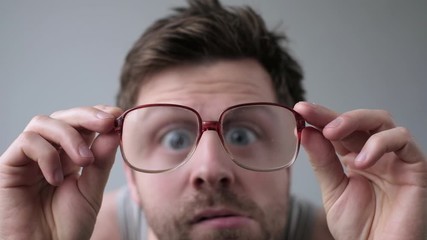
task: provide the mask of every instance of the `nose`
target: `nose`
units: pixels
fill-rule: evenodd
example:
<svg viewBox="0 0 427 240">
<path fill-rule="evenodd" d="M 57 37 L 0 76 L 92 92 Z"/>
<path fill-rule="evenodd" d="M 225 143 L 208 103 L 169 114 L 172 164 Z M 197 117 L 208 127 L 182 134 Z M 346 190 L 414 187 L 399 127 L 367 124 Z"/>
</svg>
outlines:
<svg viewBox="0 0 427 240">
<path fill-rule="evenodd" d="M 204 132 L 194 153 L 191 160 L 189 161 L 191 170 L 190 177 L 190 182 L 193 187 L 199 190 L 213 188 L 211 189 L 226 188 L 230 186 L 234 180 L 234 171 L 235 167 L 229 156 L 225 150 L 216 131 L 209 130 Z"/>
</svg>

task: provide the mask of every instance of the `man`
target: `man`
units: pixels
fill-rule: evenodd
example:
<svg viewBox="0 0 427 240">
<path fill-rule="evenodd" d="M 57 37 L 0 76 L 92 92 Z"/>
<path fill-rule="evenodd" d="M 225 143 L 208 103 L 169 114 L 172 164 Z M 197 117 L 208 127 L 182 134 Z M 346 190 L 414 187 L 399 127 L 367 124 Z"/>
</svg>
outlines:
<svg viewBox="0 0 427 240">
<path fill-rule="evenodd" d="M 249 8 L 224 8 L 216 1 L 190 1 L 189 8 L 180 8 L 172 15 L 155 23 L 138 40 L 127 56 L 123 70 L 117 107 L 104 106 L 84 107 L 55 112 L 50 116 L 36 116 L 0 158 L 0 235 L 2 239 L 90 239 L 121 239 L 125 228 L 125 239 L 143 229 L 141 239 L 285 239 L 298 239 L 297 234 L 307 239 L 422 239 L 426 236 L 427 167 L 426 158 L 404 128 L 395 126 L 389 114 L 380 110 L 358 110 L 338 114 L 322 106 L 303 102 L 303 91 L 301 87 L 302 72 L 298 64 L 279 43 L 282 38 L 266 29 L 260 17 Z M 321 187 L 326 216 L 289 197 L 290 166 L 295 159 L 300 140 L 307 152 Z M 106 196 L 102 203 L 103 190 L 119 144 L 126 163 L 127 188 Z M 295 214 L 296 207 L 307 214 Z M 132 221 L 136 219 L 138 224 L 132 228 Z M 304 128 L 304 120 L 312 126 Z"/>
</svg>

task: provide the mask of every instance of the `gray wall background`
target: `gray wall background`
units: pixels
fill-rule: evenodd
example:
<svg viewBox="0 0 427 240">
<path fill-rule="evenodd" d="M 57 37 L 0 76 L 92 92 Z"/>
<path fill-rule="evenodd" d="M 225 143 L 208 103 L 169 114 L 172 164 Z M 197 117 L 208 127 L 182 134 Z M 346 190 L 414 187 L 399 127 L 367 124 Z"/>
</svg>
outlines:
<svg viewBox="0 0 427 240">
<path fill-rule="evenodd" d="M 389 110 L 398 124 L 409 128 L 426 153 L 427 146 L 427 93 L 426 65 L 427 47 L 427 0 L 361 0 L 353 1 L 331 0 L 276 0 L 258 1 L 228 0 L 223 3 L 239 4 L 243 3 L 252 5 L 265 17 L 270 27 L 278 28 L 289 35 L 294 53 L 304 66 L 306 74 L 305 84 L 308 100 L 328 106 L 340 112 L 358 108 L 379 108 Z M 118 77 L 124 56 L 131 45 L 141 33 L 152 21 L 169 12 L 170 7 L 183 4 L 181 0 L 158 1 L 154 0 L 135 1 L 96 0 L 88 1 L 18 0 L 14 1 L 0 0 L 0 152 L 4 151 L 35 114 L 49 114 L 57 110 L 99 104 L 113 104 L 118 84 Z M 294 193 L 320 203 L 320 193 L 306 156 L 303 150 L 294 168 L 292 189 Z M 106 189 L 113 189 L 123 184 L 122 163 L 118 158 Z"/>
</svg>

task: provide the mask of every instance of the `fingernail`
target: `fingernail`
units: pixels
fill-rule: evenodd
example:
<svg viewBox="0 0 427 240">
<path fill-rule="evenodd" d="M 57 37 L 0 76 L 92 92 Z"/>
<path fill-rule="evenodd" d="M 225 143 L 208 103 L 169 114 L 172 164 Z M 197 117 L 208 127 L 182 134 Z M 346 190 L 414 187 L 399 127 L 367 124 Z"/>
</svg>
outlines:
<svg viewBox="0 0 427 240">
<path fill-rule="evenodd" d="M 314 108 L 318 107 L 318 105 L 316 103 L 312 102 L 302 101 L 301 103 Z"/>
<path fill-rule="evenodd" d="M 86 158 L 93 158 L 93 154 L 89 148 L 84 144 L 83 144 L 79 146 L 79 153 L 81 157 Z"/>
<path fill-rule="evenodd" d="M 111 119 L 115 117 L 112 115 L 112 114 L 100 111 L 100 113 L 99 111 L 96 115 L 97 118 L 102 119 Z"/>
<path fill-rule="evenodd" d="M 343 121 L 344 120 L 340 117 L 337 118 L 325 126 L 325 128 L 335 128 L 339 126 L 340 126 Z"/>
<path fill-rule="evenodd" d="M 367 157 L 367 154 L 366 153 L 362 151 L 362 152 L 359 153 L 356 157 L 354 161 L 356 166 L 358 166 L 362 165 L 365 161 Z"/>
</svg>

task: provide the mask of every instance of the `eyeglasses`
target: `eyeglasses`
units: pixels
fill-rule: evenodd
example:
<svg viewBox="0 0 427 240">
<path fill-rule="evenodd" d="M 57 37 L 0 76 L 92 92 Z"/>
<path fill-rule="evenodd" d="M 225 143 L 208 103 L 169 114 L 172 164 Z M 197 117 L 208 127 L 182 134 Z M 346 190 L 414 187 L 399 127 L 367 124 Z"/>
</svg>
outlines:
<svg viewBox="0 0 427 240">
<path fill-rule="evenodd" d="M 123 158 L 128 165 L 135 170 L 148 173 L 159 173 L 174 169 L 186 163 L 191 157 L 205 131 L 216 131 L 226 152 L 232 161 L 239 166 L 246 169 L 256 171 L 272 171 L 288 167 L 295 161 L 299 150 L 301 132 L 305 125 L 305 121 L 298 113 L 291 109 L 275 103 L 247 103 L 232 106 L 223 111 L 218 121 L 203 121 L 199 113 L 190 107 L 172 104 L 151 104 L 138 106 L 128 110 L 116 119 L 116 130 L 121 136 L 120 147 Z"/>
</svg>

